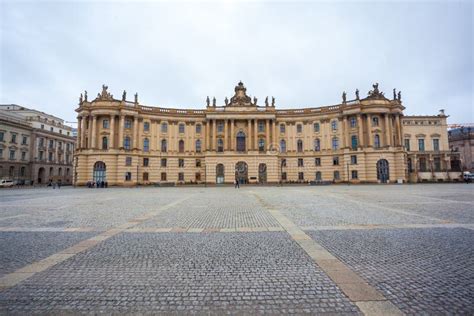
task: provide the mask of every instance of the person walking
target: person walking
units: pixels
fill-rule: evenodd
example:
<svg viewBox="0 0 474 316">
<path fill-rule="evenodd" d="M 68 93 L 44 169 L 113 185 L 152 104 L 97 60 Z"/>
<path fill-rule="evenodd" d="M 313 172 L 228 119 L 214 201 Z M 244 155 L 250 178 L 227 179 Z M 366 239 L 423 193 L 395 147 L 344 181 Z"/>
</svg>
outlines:
<svg viewBox="0 0 474 316">
<path fill-rule="evenodd" d="M 235 181 L 235 188 L 240 188 L 239 180 L 236 178 Z"/>
</svg>

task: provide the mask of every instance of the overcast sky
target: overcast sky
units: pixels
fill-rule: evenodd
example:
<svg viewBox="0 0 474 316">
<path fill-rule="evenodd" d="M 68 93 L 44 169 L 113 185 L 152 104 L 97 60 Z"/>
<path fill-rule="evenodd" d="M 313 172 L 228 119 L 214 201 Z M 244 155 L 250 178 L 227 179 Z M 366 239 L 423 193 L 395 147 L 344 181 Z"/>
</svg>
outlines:
<svg viewBox="0 0 474 316">
<path fill-rule="evenodd" d="M 129 100 L 138 91 L 140 104 L 168 107 L 204 108 L 206 96 L 215 96 L 221 105 L 226 96 L 231 98 L 235 84 L 241 79 L 246 86 L 248 95 L 256 96 L 261 104 L 266 96 L 275 96 L 277 108 L 315 107 L 340 103 L 343 90 L 351 100 L 357 87 L 364 97 L 375 81 L 389 98 L 394 87 L 401 90 L 406 114 L 438 114 L 438 109 L 445 108 L 451 124 L 473 122 L 473 6 L 471 1 L 403 2 L 370 3 L 366 2 L 231 2 L 227 4 L 213 2 L 191 3 L 110 2 L 106 1 L 48 2 L 42 1 L 20 2 L 0 0 L 1 79 L 0 103 L 14 103 L 48 112 L 69 121 L 76 120 L 75 110 L 80 92 L 88 90 L 89 98 L 95 98 L 104 82 L 116 98 L 120 98 L 123 90 L 127 90 Z"/>
</svg>

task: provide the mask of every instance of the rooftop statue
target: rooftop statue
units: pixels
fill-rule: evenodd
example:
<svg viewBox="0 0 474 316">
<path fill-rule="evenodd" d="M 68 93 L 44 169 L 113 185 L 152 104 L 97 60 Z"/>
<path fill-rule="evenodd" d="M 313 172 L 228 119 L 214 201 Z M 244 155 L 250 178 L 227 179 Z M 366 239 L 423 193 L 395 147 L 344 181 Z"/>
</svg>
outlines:
<svg viewBox="0 0 474 316">
<path fill-rule="evenodd" d="M 210 101 L 209 96 L 207 96 L 206 101 L 207 107 L 211 106 L 210 105 Z"/>
<path fill-rule="evenodd" d="M 397 100 L 396 88 L 394 88 L 393 91 L 393 100 Z"/>
<path fill-rule="evenodd" d="M 216 99 L 217 98 L 213 97 L 213 106 L 216 107 Z"/>
<path fill-rule="evenodd" d="M 356 100 L 359 100 L 360 99 L 359 95 L 359 91 L 357 88 L 355 92 L 356 98 Z"/>
<path fill-rule="evenodd" d="M 268 97 L 268 95 L 265 100 L 265 106 L 269 107 L 267 106 L 269 106 Z"/>
<path fill-rule="evenodd" d="M 398 94 L 398 101 L 401 101 L 401 91 L 399 91 Z"/>
<path fill-rule="evenodd" d="M 122 96 L 122 101 L 126 101 L 126 92 L 124 89 Z"/>
<path fill-rule="evenodd" d="M 225 101 L 225 105 L 227 106 L 229 102 L 228 98 L 226 96 Z"/>
<path fill-rule="evenodd" d="M 135 101 L 135 104 L 138 104 L 138 93 L 135 93 L 134 97 Z"/>
<path fill-rule="evenodd" d="M 253 99 L 254 104 L 257 105 L 257 99 L 255 96 Z"/>
<path fill-rule="evenodd" d="M 234 90 L 235 92 L 234 96 L 230 98 L 230 106 L 250 106 L 252 105 L 252 101 L 250 97 L 246 94 L 246 89 L 243 83 L 240 81 Z"/>
<path fill-rule="evenodd" d="M 275 107 L 275 97 L 272 96 L 272 107 Z"/>
<path fill-rule="evenodd" d="M 367 99 L 383 99 L 387 100 L 383 92 L 380 92 L 378 87 L 378 83 L 375 83 L 373 86 L 373 90 L 371 90 L 368 92 L 368 96 Z"/>
<path fill-rule="evenodd" d="M 346 99 L 347 95 L 346 97 L 346 93 L 347 92 L 343 91 L 342 96 L 342 102 L 345 103 L 346 103 Z"/>
<path fill-rule="evenodd" d="M 83 102 L 83 95 L 81 92 L 79 100 L 79 104 L 82 104 Z"/>
<path fill-rule="evenodd" d="M 112 101 L 113 100 L 113 96 L 107 91 L 108 88 L 109 87 L 104 84 L 103 83 L 101 93 L 98 93 L 96 100 L 108 101 Z"/>
</svg>

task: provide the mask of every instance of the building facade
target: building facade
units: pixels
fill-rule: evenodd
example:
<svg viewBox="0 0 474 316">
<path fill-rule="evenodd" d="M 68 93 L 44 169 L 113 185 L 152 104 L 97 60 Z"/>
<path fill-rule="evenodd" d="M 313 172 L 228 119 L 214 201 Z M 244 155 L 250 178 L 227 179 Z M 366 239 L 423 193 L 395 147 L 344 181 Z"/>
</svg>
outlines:
<svg viewBox="0 0 474 316">
<path fill-rule="evenodd" d="M 474 172 L 474 127 L 461 127 L 453 129 L 448 131 L 449 147 L 451 151 L 459 153 L 459 169 L 463 171 L 469 171 Z"/>
<path fill-rule="evenodd" d="M 46 184 L 51 181 L 69 184 L 73 184 L 73 158 L 76 140 L 72 135 L 72 128 L 64 124 L 63 120 L 54 116 L 18 105 L 0 105 L 0 178 L 5 178 L 28 184 Z"/>
<path fill-rule="evenodd" d="M 110 185 L 128 185 L 158 183 L 232 183 L 237 180 L 242 183 L 316 182 L 390 182 L 410 180 L 407 163 L 409 152 L 405 147 L 405 137 L 418 135 L 416 131 L 404 132 L 406 122 L 413 118 L 404 116 L 400 93 L 394 95 L 392 101 L 385 97 L 376 83 L 366 98 L 360 98 L 358 89 L 354 100 L 347 100 L 344 92 L 341 104 L 323 107 L 294 109 L 276 109 L 274 97 L 261 104 L 247 95 L 245 86 L 240 82 L 235 88 L 233 97 L 218 106 L 215 98 L 206 100 L 207 106 L 201 110 L 163 108 L 140 105 L 136 94 L 133 102 L 127 101 L 125 90 L 121 100 L 114 99 L 105 85 L 95 99 L 90 101 L 81 94 L 79 106 L 76 110 L 78 114 L 78 142 L 75 160 L 77 185 L 83 185 L 90 181 L 106 181 Z M 446 122 L 446 115 L 440 114 L 429 119 L 439 122 L 435 132 L 423 132 L 431 138 L 435 134 L 439 135 L 438 152 L 443 158 L 442 171 L 447 175 L 442 179 L 449 179 L 450 166 L 445 157 L 449 157 L 447 142 L 447 131 L 442 129 Z"/>
</svg>

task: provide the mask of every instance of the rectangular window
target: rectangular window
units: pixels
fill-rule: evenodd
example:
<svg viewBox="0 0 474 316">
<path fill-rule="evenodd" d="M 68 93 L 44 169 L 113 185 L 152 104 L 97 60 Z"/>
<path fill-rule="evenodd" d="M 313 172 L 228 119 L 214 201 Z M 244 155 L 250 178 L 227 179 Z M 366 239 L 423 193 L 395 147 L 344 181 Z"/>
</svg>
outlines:
<svg viewBox="0 0 474 316">
<path fill-rule="evenodd" d="M 104 129 L 108 129 L 109 127 L 109 121 L 108 119 L 104 119 L 102 122 L 103 127 Z"/>
<path fill-rule="evenodd" d="M 22 141 L 22 145 L 26 145 L 27 143 L 27 137 L 25 136 L 23 136 Z"/>
<path fill-rule="evenodd" d="M 54 142 L 55 141 L 51 140 L 49 142 L 49 147 L 51 150 L 54 146 Z"/>
<path fill-rule="evenodd" d="M 185 124 L 179 124 L 179 133 L 185 133 Z"/>
<path fill-rule="evenodd" d="M 181 168 L 185 167 L 184 166 L 184 159 L 178 159 L 178 166 Z"/>
<path fill-rule="evenodd" d="M 333 157 L 333 165 L 339 165 L 339 157 Z"/>
<path fill-rule="evenodd" d="M 143 181 L 148 181 L 149 179 L 149 173 L 148 172 L 144 172 L 143 175 Z"/>
<path fill-rule="evenodd" d="M 439 157 L 435 157 L 434 160 L 434 171 L 436 172 L 440 172 L 441 170 L 441 159 Z"/>
<path fill-rule="evenodd" d="M 161 162 L 160 166 L 163 167 L 167 167 L 167 159 L 166 158 L 162 158 L 161 161 Z"/>
<path fill-rule="evenodd" d="M 201 160 L 200 159 L 196 159 L 195 167 L 196 166 L 197 167 L 201 167 Z"/>
<path fill-rule="evenodd" d="M 49 162 L 52 162 L 53 160 L 53 153 L 51 152 L 49 152 L 48 158 Z"/>
<path fill-rule="evenodd" d="M 354 179 L 358 179 L 358 171 L 356 170 L 352 170 L 351 173 L 351 178 Z"/>
<path fill-rule="evenodd" d="M 410 151 L 410 139 L 405 139 L 404 142 L 405 149 L 408 151 Z"/>
<path fill-rule="evenodd" d="M 184 174 L 185 173 L 182 172 L 178 173 L 178 181 L 184 181 Z"/>
<path fill-rule="evenodd" d="M 44 159 L 43 152 L 44 151 L 40 151 L 39 154 L 39 160 L 42 161 Z"/>
<path fill-rule="evenodd" d="M 161 126 L 161 132 L 163 133 L 167 133 L 168 127 L 167 123 L 162 123 Z"/>
<path fill-rule="evenodd" d="M 201 133 L 202 125 L 201 124 L 197 124 L 195 128 L 197 134 L 200 134 Z"/>
<path fill-rule="evenodd" d="M 143 158 L 143 165 L 144 167 L 148 167 L 149 165 L 149 158 Z"/>
<path fill-rule="evenodd" d="M 314 126 L 314 131 L 315 133 L 319 133 L 320 131 L 320 124 L 318 123 L 314 123 L 313 128 Z"/>
<path fill-rule="evenodd" d="M 303 167 L 304 165 L 304 159 L 302 158 L 298 158 L 298 167 Z"/>
<path fill-rule="evenodd" d="M 17 135 L 16 134 L 12 134 L 11 137 L 11 143 L 16 143 L 16 137 Z"/>
<path fill-rule="evenodd" d="M 302 125 L 301 124 L 297 124 L 297 133 L 302 133 Z"/>
<path fill-rule="evenodd" d="M 162 180 L 160 181 L 166 181 L 167 179 L 167 174 L 164 172 L 162 172 L 161 175 L 160 179 Z"/>
<path fill-rule="evenodd" d="M 419 151 L 425 151 L 425 146 L 424 139 L 418 139 Z"/>
<path fill-rule="evenodd" d="M 298 180 L 303 181 L 304 181 L 304 173 L 303 172 L 299 172 L 298 175 Z"/>
<path fill-rule="evenodd" d="M 357 164 L 357 156 L 355 155 L 351 155 L 351 164 Z"/>
<path fill-rule="evenodd" d="M 433 150 L 435 151 L 439 151 L 439 139 L 433 139 Z"/>
<path fill-rule="evenodd" d="M 3 158 L 3 150 L 4 149 L 0 148 L 0 160 L 4 159 Z"/>
<path fill-rule="evenodd" d="M 150 128 L 150 123 L 148 122 L 144 122 L 143 126 L 144 128 L 144 132 L 149 132 Z"/>
<path fill-rule="evenodd" d="M 126 157 L 125 164 L 127 166 L 131 166 L 132 164 L 132 157 Z"/>
<path fill-rule="evenodd" d="M 44 124 L 41 124 L 41 129 L 44 129 Z"/>
<path fill-rule="evenodd" d="M 258 121 L 258 132 L 264 132 L 265 130 L 265 122 L 263 121 Z"/>
<path fill-rule="evenodd" d="M 54 132 L 54 128 L 52 126 L 50 129 L 51 132 Z"/>
<path fill-rule="evenodd" d="M 4 140 L 4 132 L 0 132 L 0 142 L 3 142 Z"/>
<path fill-rule="evenodd" d="M 287 179 L 287 173 L 286 172 L 282 172 L 281 179 L 282 177 L 282 180 L 286 181 Z"/>
<path fill-rule="evenodd" d="M 195 181 L 197 182 L 201 181 L 201 175 L 198 171 L 196 174 L 195 172 Z"/>
<path fill-rule="evenodd" d="M 132 121 L 129 119 L 125 119 L 125 127 L 126 129 L 130 129 L 132 124 Z"/>
<path fill-rule="evenodd" d="M 286 167 L 287 166 L 287 162 L 286 159 L 282 159 L 281 164 L 282 167 Z"/>
<path fill-rule="evenodd" d="M 62 142 L 58 142 L 58 149 L 62 149 Z"/>
<path fill-rule="evenodd" d="M 26 152 L 22 152 L 21 155 L 21 160 L 26 160 Z"/>
<path fill-rule="evenodd" d="M 315 158 L 315 166 L 320 166 L 321 164 L 321 158 Z"/>
<path fill-rule="evenodd" d="M 285 125 L 284 124 L 280 124 L 280 133 L 285 133 Z"/>
<path fill-rule="evenodd" d="M 125 175 L 125 181 L 131 181 L 132 177 L 132 176 L 131 172 L 126 172 Z"/>
<path fill-rule="evenodd" d="M 10 150 L 10 154 L 9 158 L 10 160 L 14 160 L 15 158 L 15 151 L 14 150 Z"/>
<path fill-rule="evenodd" d="M 224 126 L 223 122 L 218 122 L 217 125 L 217 131 L 218 133 L 222 133 L 224 130 Z"/>
</svg>

